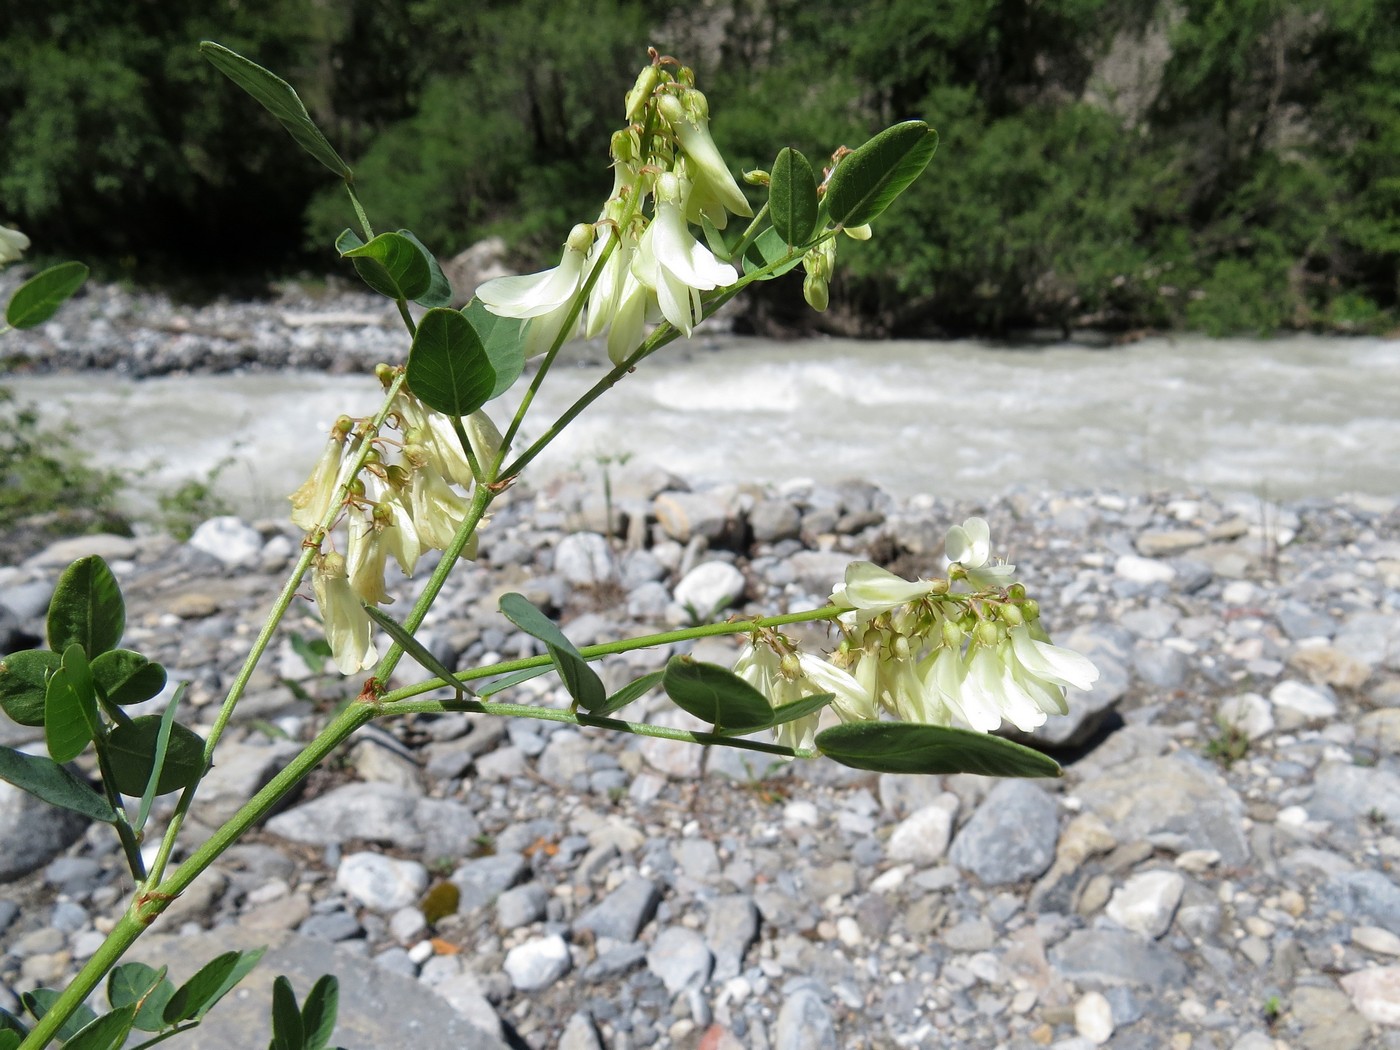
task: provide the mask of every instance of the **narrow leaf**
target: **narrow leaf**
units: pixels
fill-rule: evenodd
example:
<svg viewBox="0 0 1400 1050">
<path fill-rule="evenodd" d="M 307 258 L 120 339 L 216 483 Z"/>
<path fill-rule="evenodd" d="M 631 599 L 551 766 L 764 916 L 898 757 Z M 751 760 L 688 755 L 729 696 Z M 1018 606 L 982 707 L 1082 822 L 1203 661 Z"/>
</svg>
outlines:
<svg viewBox="0 0 1400 1050">
<path fill-rule="evenodd" d="M 272 1037 L 269 1050 L 303 1050 L 304 1044 L 301 1015 L 292 986 L 287 977 L 280 975 L 274 980 L 271 1012 L 272 1028 Z"/>
<path fill-rule="evenodd" d="M 818 734 L 814 743 L 823 754 L 841 764 L 860 769 L 903 774 L 942 774 L 965 773 L 1004 777 L 1059 777 L 1062 771 L 1056 762 L 1039 752 L 996 736 L 962 729 L 900 722 L 856 722 L 831 727 Z"/>
<path fill-rule="evenodd" d="M 403 626 L 373 605 L 364 604 L 365 612 L 398 644 L 423 667 L 462 693 L 474 695 L 471 689 L 456 677 L 455 673 L 449 670 L 411 633 Z"/>
<path fill-rule="evenodd" d="M 43 726 L 45 701 L 48 679 L 61 665 L 61 654 L 48 650 L 33 649 L 10 654 L 0 659 L 0 707 L 10 719 L 21 725 L 32 726 Z"/>
<path fill-rule="evenodd" d="M 806 243 L 815 229 L 818 212 L 817 186 L 811 165 L 801 152 L 786 146 L 779 152 L 772 171 L 769 192 L 769 206 L 773 227 L 788 246 L 798 246 Z"/>
<path fill-rule="evenodd" d="M 64 1050 L 118 1050 L 132 1029 L 136 1010 L 134 1004 L 114 1010 L 95 1019 L 63 1043 Z"/>
<path fill-rule="evenodd" d="M 0 747 L 0 778 L 48 803 L 80 814 L 90 819 L 108 823 L 116 823 L 117 815 L 106 799 L 85 782 L 63 766 L 46 757 L 30 755 L 12 748 Z"/>
<path fill-rule="evenodd" d="M 156 1032 L 165 1026 L 161 1018 L 165 1007 L 175 990 L 173 983 L 166 978 L 167 966 L 158 970 L 142 963 L 121 963 L 110 972 L 107 985 L 109 1003 L 115 1008 L 132 1005 L 137 1007 L 132 1026 L 145 1032 Z"/>
<path fill-rule="evenodd" d="M 114 729 L 107 742 L 107 753 L 116 787 L 122 794 L 142 798 L 154 774 L 156 781 L 155 794 L 160 795 L 185 788 L 199 778 L 204 766 L 204 742 L 198 734 L 178 723 L 171 725 L 164 754 L 158 756 L 158 746 L 165 721 L 161 716 L 144 715 Z"/>
<path fill-rule="evenodd" d="M 164 769 L 174 722 L 174 716 L 185 692 L 186 683 L 181 682 L 162 716 L 154 754 L 154 769 L 142 794 L 138 813 L 134 828 L 139 833 L 144 827 L 151 811 L 154 800 L 158 793 L 160 771 Z"/>
<path fill-rule="evenodd" d="M 897 124 L 881 132 L 841 160 L 829 179 L 823 205 L 832 223 L 853 227 L 869 223 L 886 209 L 925 169 L 936 151 L 938 136 L 925 122 L 915 120 Z"/>
<path fill-rule="evenodd" d="M 317 980 L 308 994 L 302 1008 L 301 1017 L 303 1036 L 304 1050 L 324 1050 L 333 1035 L 338 1012 L 339 987 L 337 978 L 330 974 L 326 974 Z"/>
<path fill-rule="evenodd" d="M 361 278 L 374 290 L 392 299 L 414 300 L 428 291 L 432 280 L 430 268 L 422 252 L 414 243 L 400 233 L 388 232 L 379 235 L 369 242 L 342 253 L 342 257 L 351 259 Z"/>
<path fill-rule="evenodd" d="M 410 350 L 406 370 L 407 383 L 413 394 L 430 407 L 449 416 L 464 416 L 478 409 L 491 397 L 496 381 L 496 373 L 475 329 L 463 314 L 447 309 L 432 309 L 421 319 Z"/>
<path fill-rule="evenodd" d="M 430 281 L 428 289 L 413 300 L 421 305 L 429 308 L 450 306 L 453 294 L 451 286 L 438 261 L 432 252 L 411 232 L 402 229 L 397 232 L 408 240 L 419 250 L 428 266 L 430 275 Z"/>
<path fill-rule="evenodd" d="M 494 399 L 508 390 L 522 374 L 525 362 L 525 353 L 522 335 L 523 321 L 515 318 L 503 318 L 491 313 L 479 300 L 473 299 L 461 312 L 471 324 L 481 342 L 495 374 L 495 381 L 488 400 Z"/>
<path fill-rule="evenodd" d="M 789 248 L 786 242 L 774 227 L 763 231 L 749 246 L 745 253 L 743 261 L 745 273 L 752 273 L 772 264 L 775 264 L 789 255 Z M 769 280 L 787 273 L 799 265 L 801 261 L 801 253 L 784 262 L 770 273 L 763 276 L 760 280 Z"/>
<path fill-rule="evenodd" d="M 554 623 L 520 594 L 512 592 L 502 596 L 499 604 L 503 615 L 522 630 L 543 642 L 570 696 L 585 710 L 592 711 L 602 706 L 607 698 L 606 689 L 598 676 Z"/>
<path fill-rule="evenodd" d="M 350 179 L 353 173 L 311 119 L 302 101 L 289 84 L 259 65 L 231 50 L 211 41 L 201 41 L 199 50 L 208 60 L 271 113 L 306 151 L 341 178 Z"/>
<path fill-rule="evenodd" d="M 22 993 L 21 1000 L 26 1008 L 36 1020 L 41 1020 L 61 995 L 59 991 L 47 988 L 39 988 L 29 992 Z M 96 1013 L 85 1004 L 80 1004 L 59 1029 L 57 1035 L 60 1040 L 67 1040 L 98 1017 Z"/>
<path fill-rule="evenodd" d="M 835 693 L 820 693 L 783 704 L 773 708 L 770 727 L 781 725 L 818 712 L 834 700 Z"/>
<path fill-rule="evenodd" d="M 163 1019 L 169 1025 L 203 1017 L 217 1002 L 252 970 L 267 949 L 259 948 L 248 951 L 229 951 L 213 959 L 176 990 L 165 1009 Z"/>
<path fill-rule="evenodd" d="M 504 675 L 477 689 L 476 695 L 483 699 L 532 679 L 539 677 L 555 669 L 552 665 L 548 664 L 535 667 L 531 667 Z"/>
<path fill-rule="evenodd" d="M 158 695 L 166 684 L 166 673 L 164 667 L 131 650 L 115 649 L 100 654 L 90 663 L 94 681 L 109 702 L 123 706 L 142 702 Z"/>
<path fill-rule="evenodd" d="M 674 656 L 668 662 L 662 682 L 663 688 L 676 705 L 703 720 L 714 724 L 717 731 L 748 732 L 762 728 L 771 723 L 773 710 L 768 700 L 751 685 L 724 667 L 697 661 L 687 656 Z"/>
<path fill-rule="evenodd" d="M 624 686 L 607 698 L 603 705 L 592 713 L 601 716 L 609 715 L 633 702 L 654 689 L 662 680 L 665 673 L 664 669 L 648 673 Z"/>
<path fill-rule="evenodd" d="M 63 763 L 73 760 L 86 749 L 87 745 L 99 736 L 100 727 L 95 690 L 89 666 L 81 644 L 73 643 L 64 651 L 60 668 L 50 677 L 46 691 L 45 710 L 45 737 L 50 756 L 55 762 Z"/>
<path fill-rule="evenodd" d="M 47 636 L 50 649 L 61 654 L 72 644 L 79 644 L 90 659 L 117 646 L 125 629 L 125 610 L 120 588 L 110 569 L 102 558 L 94 555 L 72 562 L 60 577 L 50 602 L 47 619 Z"/>
<path fill-rule="evenodd" d="M 63 303 L 76 293 L 88 276 L 88 267 L 78 262 L 65 262 L 43 270 L 22 284 L 11 298 L 6 311 L 6 322 L 16 330 L 32 328 L 49 320 Z"/>
</svg>

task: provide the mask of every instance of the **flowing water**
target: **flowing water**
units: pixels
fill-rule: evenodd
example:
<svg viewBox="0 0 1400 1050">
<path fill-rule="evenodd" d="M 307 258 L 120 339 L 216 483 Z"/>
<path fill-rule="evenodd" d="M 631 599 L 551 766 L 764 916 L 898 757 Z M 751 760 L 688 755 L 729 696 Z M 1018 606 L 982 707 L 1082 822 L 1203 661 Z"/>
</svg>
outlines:
<svg viewBox="0 0 1400 1050">
<path fill-rule="evenodd" d="M 1400 495 L 1400 342 L 1375 339 L 1208 340 L 1153 338 L 1125 347 L 1101 350 L 1072 344 L 1011 350 L 977 343 L 725 340 L 671 348 L 627 378 L 575 423 L 540 462 L 544 472 L 591 467 L 604 455 L 657 464 L 690 479 L 778 482 L 797 477 L 865 477 L 904 497 L 919 492 L 975 498 L 1021 484 L 1036 489 L 1207 489 L 1287 498 L 1354 493 Z M 158 491 L 231 460 L 219 480 L 245 516 L 281 512 L 285 495 L 304 478 L 335 415 L 373 411 L 378 385 L 372 378 L 307 374 L 191 375 L 135 381 L 100 373 L 5 378 L 22 398 L 42 402 L 50 419 L 74 423 L 97 463 L 144 471 L 143 486 Z M 600 366 L 571 366 L 551 376 L 525 425 L 528 439 L 606 370 Z"/>
</svg>

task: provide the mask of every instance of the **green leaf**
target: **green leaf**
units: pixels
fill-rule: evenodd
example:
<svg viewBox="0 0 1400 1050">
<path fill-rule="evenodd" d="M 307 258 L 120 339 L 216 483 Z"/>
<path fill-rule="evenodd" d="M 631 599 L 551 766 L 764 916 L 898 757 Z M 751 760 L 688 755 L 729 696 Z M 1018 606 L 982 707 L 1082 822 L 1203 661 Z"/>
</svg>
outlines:
<svg viewBox="0 0 1400 1050">
<path fill-rule="evenodd" d="M 48 677 L 60 667 L 62 657 L 54 651 L 33 649 L 10 654 L 0 659 L 0 706 L 8 717 L 19 724 L 29 726 L 43 726 Z"/>
<path fill-rule="evenodd" d="M 745 273 L 752 273 L 766 266 L 777 263 L 788 255 L 790 250 L 786 242 L 774 227 L 763 231 L 749 246 L 745 253 L 743 261 Z M 785 262 L 771 273 L 763 276 L 760 280 L 770 280 L 789 272 L 801 263 L 801 253 Z"/>
<path fill-rule="evenodd" d="M 818 734 L 814 743 L 823 754 L 841 764 L 860 769 L 903 774 L 942 774 L 965 773 L 1004 777 L 1059 777 L 1061 768 L 1050 758 L 1032 749 L 996 736 L 962 729 L 900 722 L 856 722 L 831 727 Z"/>
<path fill-rule="evenodd" d="M 27 1035 L 29 1030 L 21 1019 L 4 1008 L 0 1008 L 0 1033 L 7 1034 L 16 1034 L 22 1037 Z M 1 1047 L 4 1042 L 0 1042 Z"/>
<path fill-rule="evenodd" d="M 335 250 L 343 257 L 352 249 L 363 247 L 365 242 L 355 231 L 346 227 L 337 237 L 334 243 Z"/>
<path fill-rule="evenodd" d="M 162 1017 L 165 1007 L 175 990 L 173 983 L 166 978 L 167 966 L 158 970 L 141 962 L 121 963 L 110 972 L 107 985 L 109 1003 L 115 1008 L 131 1005 L 137 1007 L 132 1026 L 141 1031 L 158 1032 L 165 1026 Z"/>
<path fill-rule="evenodd" d="M 449 309 L 428 310 L 420 321 L 410 349 L 406 370 L 407 383 L 413 394 L 426 405 L 448 416 L 464 416 L 478 409 L 491 397 L 497 377 L 476 330 L 463 314 Z"/>
<path fill-rule="evenodd" d="M 271 1013 L 273 1035 L 268 1050 L 303 1050 L 304 1045 L 301 1014 L 297 1004 L 294 991 L 287 977 L 280 975 L 274 980 Z"/>
<path fill-rule="evenodd" d="M 751 732 L 769 725 L 772 721 L 773 709 L 769 701 L 751 685 L 727 669 L 716 665 L 697 661 L 687 656 L 674 656 L 668 661 L 662 682 L 663 688 L 676 705 L 706 722 L 713 723 L 717 731 L 740 733 Z"/>
<path fill-rule="evenodd" d="M 503 318 L 491 313 L 479 300 L 474 299 L 460 312 L 470 321 L 482 344 L 496 376 L 489 401 L 508 391 L 523 372 L 525 361 L 525 351 L 522 335 L 523 321 L 515 318 Z"/>
<path fill-rule="evenodd" d="M 446 307 L 452 302 L 452 287 L 433 253 L 411 232 L 402 228 L 398 233 L 415 245 L 422 255 L 429 268 L 430 276 L 430 283 L 427 291 L 418 296 L 414 301 L 425 307 Z"/>
<path fill-rule="evenodd" d="M 230 951 L 217 956 L 177 989 L 164 1010 L 163 1019 L 168 1026 L 189 1020 L 202 1018 L 211 1008 L 255 967 L 265 952 L 265 947 L 247 951 Z"/>
<path fill-rule="evenodd" d="M 352 172 L 311 119 L 303 103 L 290 85 L 269 71 L 239 54 L 212 41 L 202 41 L 199 46 L 201 52 L 208 60 L 271 113 L 306 151 L 337 175 L 348 180 L 352 177 Z"/>
<path fill-rule="evenodd" d="M 325 663 L 332 655 L 331 647 L 324 637 L 319 636 L 313 639 L 309 639 L 298 633 L 292 633 L 290 640 L 291 649 L 302 659 L 311 674 L 319 674 L 324 671 Z"/>
<path fill-rule="evenodd" d="M 119 1050 L 132 1028 L 136 1009 L 134 1005 L 116 1009 L 95 1019 L 63 1043 L 64 1050 Z"/>
<path fill-rule="evenodd" d="M 47 988 L 39 988 L 29 992 L 22 993 L 21 1000 L 28 1011 L 38 1020 L 43 1018 L 60 996 L 60 991 Z M 56 1034 L 60 1040 L 68 1040 L 81 1029 L 96 1019 L 96 1013 L 85 1004 L 80 1004 L 65 1021 Z"/>
<path fill-rule="evenodd" d="M 157 747 L 163 719 L 156 715 L 145 715 L 117 727 L 111 733 L 107 743 L 107 754 L 116 788 L 123 794 L 139 798 L 144 794 L 153 772 L 158 771 L 155 794 L 160 795 L 185 788 L 198 779 L 204 767 L 204 742 L 200 736 L 178 722 L 171 726 L 168 744 L 162 763 L 158 763 Z"/>
<path fill-rule="evenodd" d="M 540 666 L 527 668 L 504 675 L 481 687 L 476 691 L 476 695 L 483 699 L 532 679 L 539 677 L 555 669 L 552 665 L 547 664 Z"/>
<path fill-rule="evenodd" d="M 161 717 L 153 758 L 153 765 L 156 770 L 164 770 L 175 725 L 175 714 L 184 696 L 187 683 L 181 682 Z M 144 828 L 159 788 L 159 776 L 150 776 L 147 780 L 142 796 L 134 828 L 138 833 Z"/>
<path fill-rule="evenodd" d="M 773 708 L 771 720 L 767 728 L 781 725 L 818 712 L 834 700 L 835 693 L 820 693 L 783 704 Z"/>
<path fill-rule="evenodd" d="M 864 225 L 880 215 L 925 169 L 937 150 L 938 134 L 924 122 L 915 120 L 897 124 L 881 132 L 840 161 L 828 181 L 823 207 L 832 223 L 851 227 Z"/>
<path fill-rule="evenodd" d="M 502 596 L 499 605 L 503 615 L 522 630 L 544 643 L 569 694 L 585 710 L 592 711 L 602 706 L 607 700 L 606 689 L 598 676 L 554 623 L 522 595 L 512 592 Z"/>
<path fill-rule="evenodd" d="M 49 320 L 63 303 L 76 293 L 88 276 L 88 267 L 78 262 L 65 262 L 43 270 L 22 284 L 11 298 L 6 311 L 6 322 L 16 330 L 32 328 Z"/>
<path fill-rule="evenodd" d="M 364 608 L 369 617 L 385 630 L 404 650 L 425 668 L 461 692 L 473 695 L 472 690 L 457 678 L 454 672 L 449 670 L 412 634 L 403 626 L 374 606 L 365 604 Z"/>
<path fill-rule="evenodd" d="M 99 654 L 91 663 L 92 677 L 109 702 L 122 706 L 143 702 L 158 695 L 165 686 L 167 678 L 164 667 L 131 650 L 115 649 Z"/>
<path fill-rule="evenodd" d="M 332 1037 L 338 1013 L 338 980 L 334 975 L 326 974 L 317 980 L 308 994 L 302 1008 L 301 1019 L 304 1050 L 324 1050 Z"/>
<path fill-rule="evenodd" d="M 81 779 L 61 765 L 47 757 L 30 755 L 9 747 L 0 747 L 0 778 L 50 804 L 73 811 L 91 819 L 107 823 L 116 823 L 117 815 L 106 799 Z"/>
<path fill-rule="evenodd" d="M 633 702 L 652 690 L 662 681 L 665 671 L 659 670 L 647 674 L 626 685 L 607 698 L 603 705 L 592 713 L 601 716 L 609 715 Z"/>
<path fill-rule="evenodd" d="M 45 703 L 45 737 L 50 756 L 55 762 L 63 763 L 73 760 L 86 749 L 87 745 L 98 737 L 101 729 L 94 686 L 89 665 L 81 645 L 74 643 L 65 648 L 60 667 L 49 679 Z"/>
<path fill-rule="evenodd" d="M 414 300 L 428 292 L 432 279 L 431 270 L 423 254 L 414 242 L 396 232 L 387 232 L 377 236 L 369 242 L 342 252 L 342 257 L 351 259 L 359 275 L 370 288 L 392 299 Z"/>
<path fill-rule="evenodd" d="M 50 649 L 61 654 L 72 644 L 80 644 L 89 659 L 116 647 L 125 629 L 125 608 L 120 588 L 110 569 L 102 558 L 94 555 L 83 558 L 69 565 L 60 578 L 50 601 L 47 619 L 47 636 Z"/>
<path fill-rule="evenodd" d="M 815 178 L 810 164 L 802 153 L 788 146 L 779 152 L 774 164 L 769 191 L 769 209 L 774 229 L 789 247 L 807 243 L 816 227 L 819 203 Z"/>
<path fill-rule="evenodd" d="M 0 1050 L 15 1050 L 19 1047 L 23 1037 L 20 1032 L 10 1029 L 0 1029 Z"/>
</svg>

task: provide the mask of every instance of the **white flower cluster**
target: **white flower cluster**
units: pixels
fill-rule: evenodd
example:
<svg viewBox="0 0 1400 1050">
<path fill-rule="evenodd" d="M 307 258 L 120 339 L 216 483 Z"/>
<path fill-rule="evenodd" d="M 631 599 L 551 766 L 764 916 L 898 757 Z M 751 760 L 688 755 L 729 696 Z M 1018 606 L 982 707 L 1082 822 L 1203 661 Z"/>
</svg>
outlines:
<svg viewBox="0 0 1400 1050">
<path fill-rule="evenodd" d="M 844 722 L 870 720 L 885 714 L 902 721 L 991 732 L 1005 720 L 1027 733 L 1042 725 L 1050 714 L 1066 713 L 1065 688 L 1089 689 L 1099 671 L 1083 655 L 1051 644 L 1039 621 L 1038 606 L 1013 579 L 1014 567 L 991 560 L 988 523 L 977 517 L 949 530 L 945 546 L 950 567 L 947 579 L 907 581 L 869 562 L 853 562 L 830 598 L 845 613 L 839 620 L 845 639 L 828 661 L 800 652 L 775 632 L 760 633 L 742 652 L 734 670 L 777 705 L 820 693 L 835 693 L 832 709 Z M 778 728 L 779 743 L 810 748 L 820 716 L 812 715 Z"/>
<path fill-rule="evenodd" d="M 329 513 L 337 493 L 349 482 L 349 494 L 335 525 L 344 524 L 348 538 L 344 555 L 332 551 L 319 555 L 313 567 L 313 587 L 335 663 L 347 675 L 370 667 L 379 657 L 372 640 L 373 624 L 360 602 L 378 605 L 391 601 L 384 586 L 387 560 L 391 555 L 405 575 L 411 575 L 423 550 L 447 548 L 467 514 L 473 477 L 471 466 L 450 421 L 401 389 L 394 401 L 385 425 L 400 432 L 400 438 L 378 437 L 358 477 L 348 476 L 364 440 L 354 421 L 344 415 L 336 422 L 326 446 L 310 477 L 291 497 L 293 522 L 307 531 L 316 529 Z M 462 419 L 477 464 L 491 464 L 499 453 L 502 437 L 489 417 L 481 410 Z M 381 379 L 388 380 L 392 371 L 381 365 Z"/>
<path fill-rule="evenodd" d="M 613 363 L 621 363 L 639 347 L 647 325 L 664 319 L 688 337 L 703 316 L 701 293 L 728 286 L 739 277 L 732 265 L 722 262 L 691 233 L 691 224 L 706 220 L 717 229 L 725 229 L 730 214 L 747 217 L 754 214 L 710 137 L 707 102 L 684 67 L 673 74 L 656 58 L 641 74 L 626 100 L 629 125 L 611 138 L 615 187 L 595 224 L 580 224 L 570 231 L 559 266 L 539 273 L 498 278 L 478 287 L 477 297 L 495 315 L 526 320 L 525 337 L 528 357 L 548 351 L 572 316 L 577 319 L 574 334 L 596 339 L 606 331 L 608 352 Z M 584 310 L 577 309 L 576 296 L 598 270 Z"/>
</svg>

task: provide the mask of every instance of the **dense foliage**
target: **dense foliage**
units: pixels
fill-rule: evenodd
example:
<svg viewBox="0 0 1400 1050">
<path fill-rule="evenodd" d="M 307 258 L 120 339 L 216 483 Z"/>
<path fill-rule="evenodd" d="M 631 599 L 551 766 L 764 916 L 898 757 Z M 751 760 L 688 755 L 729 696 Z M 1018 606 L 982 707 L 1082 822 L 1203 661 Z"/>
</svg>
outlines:
<svg viewBox="0 0 1400 1050">
<path fill-rule="evenodd" d="M 599 144 L 618 120 L 615 102 L 645 41 L 688 59 L 705 74 L 720 148 L 747 166 L 768 166 L 772 129 L 814 158 L 902 117 L 926 117 L 943 136 L 934 169 L 877 228 L 878 245 L 842 247 L 853 268 L 832 290 L 831 326 L 865 332 L 998 331 L 1027 326 L 1194 327 L 1217 333 L 1303 327 L 1377 331 L 1395 324 L 1400 293 L 1400 7 L 1387 0 L 886 0 L 865 6 L 859 27 L 837 0 L 731 0 L 680 10 L 648 0 L 495 0 L 469 5 L 438 0 L 230 0 L 208 5 L 14 0 L 0 15 L 0 211 L 44 246 L 138 271 L 335 267 L 328 243 L 348 219 L 343 193 L 199 58 L 193 42 L 212 37 L 286 74 L 354 168 L 371 213 L 414 230 L 443 257 L 492 232 L 504 235 L 522 264 L 541 263 L 611 182 Z M 305 220 L 303 242 L 275 233 L 291 220 Z M 766 302 L 762 314 L 781 322 L 783 303 Z"/>
</svg>

